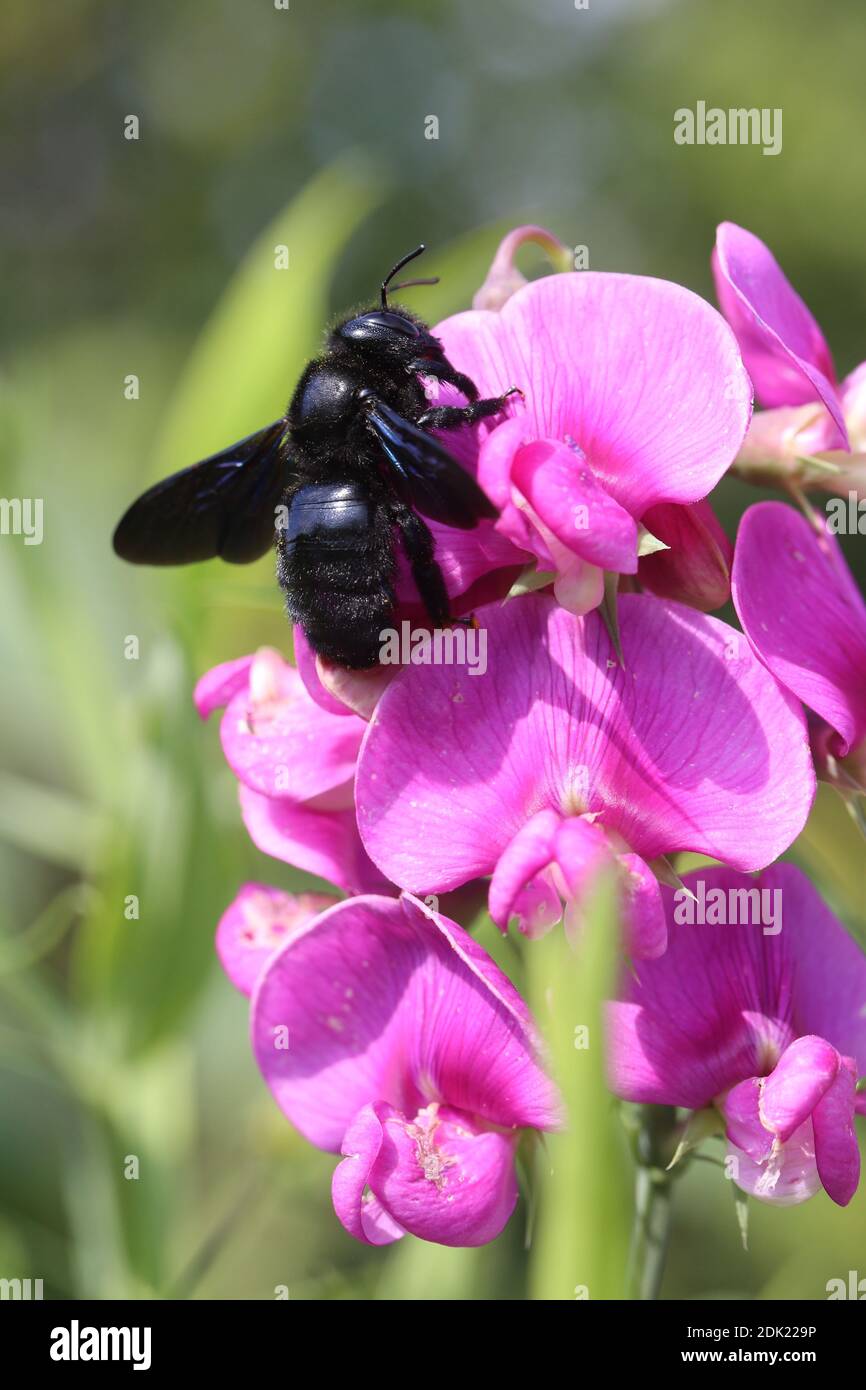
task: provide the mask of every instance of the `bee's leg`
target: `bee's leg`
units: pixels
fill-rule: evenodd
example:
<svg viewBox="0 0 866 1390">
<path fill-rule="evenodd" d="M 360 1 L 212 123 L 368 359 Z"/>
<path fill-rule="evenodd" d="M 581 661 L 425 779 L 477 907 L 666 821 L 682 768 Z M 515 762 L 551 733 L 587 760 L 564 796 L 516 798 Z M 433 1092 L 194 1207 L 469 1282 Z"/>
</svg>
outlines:
<svg viewBox="0 0 866 1390">
<path fill-rule="evenodd" d="M 435 558 L 435 547 L 432 535 L 424 521 L 402 502 L 394 501 L 391 507 L 391 519 L 400 531 L 414 581 L 433 626 L 444 626 L 451 623 L 450 602 L 441 570 Z"/>
<path fill-rule="evenodd" d="M 421 427 L 430 428 L 450 429 L 462 425 L 473 424 L 480 420 L 499 413 L 504 407 L 509 397 L 514 394 L 523 394 L 518 388 L 512 387 L 500 397 L 478 400 L 464 406 L 446 406 L 432 407 L 423 413 L 416 423 Z"/>
</svg>

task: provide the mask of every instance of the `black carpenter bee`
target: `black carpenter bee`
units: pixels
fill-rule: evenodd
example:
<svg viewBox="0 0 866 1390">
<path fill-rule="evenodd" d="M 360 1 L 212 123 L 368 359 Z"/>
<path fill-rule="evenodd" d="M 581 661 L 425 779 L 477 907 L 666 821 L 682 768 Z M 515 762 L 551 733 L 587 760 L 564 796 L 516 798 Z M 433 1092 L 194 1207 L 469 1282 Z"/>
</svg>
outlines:
<svg viewBox="0 0 866 1390">
<path fill-rule="evenodd" d="M 388 287 L 399 270 L 425 250 L 423 245 L 398 261 L 381 286 L 381 303 L 341 322 L 330 332 L 325 352 L 306 367 L 284 417 L 227 449 L 156 484 L 131 505 L 116 528 L 112 544 L 119 557 L 137 564 L 176 565 L 219 557 L 231 563 L 248 563 L 262 556 L 277 536 L 277 572 L 290 617 L 301 625 L 314 651 L 338 665 L 363 669 L 378 664 L 382 630 L 392 625 L 395 609 L 396 540 L 400 536 L 416 587 L 433 626 L 451 623 L 450 605 L 430 530 L 418 515 L 464 530 L 498 514 L 485 493 L 430 431 L 470 424 L 500 412 L 516 387 L 496 398 L 480 400 L 474 383 L 450 364 L 439 341 L 416 315 L 388 303 Z M 419 377 L 431 377 L 456 386 L 470 404 L 430 407 Z M 436 280 L 405 281 L 393 291 Z"/>
</svg>

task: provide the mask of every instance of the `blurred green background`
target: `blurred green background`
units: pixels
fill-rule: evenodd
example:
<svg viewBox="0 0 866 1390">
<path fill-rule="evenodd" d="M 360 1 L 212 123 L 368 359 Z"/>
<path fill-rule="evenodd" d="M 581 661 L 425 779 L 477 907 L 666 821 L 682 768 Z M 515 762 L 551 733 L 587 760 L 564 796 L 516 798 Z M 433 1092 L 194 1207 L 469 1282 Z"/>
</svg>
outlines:
<svg viewBox="0 0 866 1390">
<path fill-rule="evenodd" d="M 407 1239 L 389 1251 L 368 1251 L 343 1234 L 329 1206 L 331 1160 L 295 1137 L 264 1089 L 246 1043 L 246 1005 L 219 973 L 212 948 L 215 921 L 246 877 L 291 887 L 303 880 L 247 843 L 214 728 L 199 725 L 189 695 L 209 664 L 289 639 L 268 559 L 246 570 L 134 571 L 113 558 L 109 535 L 124 506 L 148 483 L 275 418 L 329 316 L 368 296 L 396 257 L 423 238 L 443 283 L 412 300 L 432 320 L 467 305 L 506 226 L 532 219 L 589 250 L 590 267 L 670 276 L 711 297 L 709 254 L 717 221 L 735 219 L 766 239 L 824 327 L 842 373 L 866 356 L 866 245 L 862 177 L 854 162 L 863 137 L 866 21 L 861 1 L 591 0 L 585 11 L 564 0 L 293 0 L 285 11 L 268 0 L 66 0 L 62 7 L 7 0 L 2 11 L 0 496 L 44 498 L 44 544 L 0 537 L 0 1276 L 44 1278 L 46 1297 L 272 1297 L 279 1284 L 294 1298 L 567 1298 L 588 1281 L 592 1298 L 618 1293 L 631 1192 L 614 1116 L 592 1068 L 573 1074 L 575 1130 L 549 1152 L 555 1190 L 527 1251 L 525 1210 L 490 1248 L 452 1252 Z M 823 1298 L 827 1279 L 866 1269 L 866 1185 L 846 1212 L 822 1195 L 795 1211 L 752 1206 L 749 1255 L 741 1249 L 729 1184 L 709 1165 L 695 1164 L 679 1184 L 665 1297 Z M 833 793 L 823 793 L 795 853 L 854 932 L 866 938 L 862 845 Z M 757 148 L 682 148 L 673 143 L 673 109 L 706 104 L 783 108 L 783 153 L 770 159 Z M 547 983 L 563 970 L 551 939 L 536 954 L 498 945 L 500 957 L 544 1013 Z M 573 988 L 566 1016 L 588 1019 L 609 962 L 600 947 Z M 726 482 L 718 500 L 729 533 L 754 493 Z M 275 244 L 289 246 L 289 270 L 274 270 Z M 126 895 L 139 895 L 140 920 L 124 919 Z M 139 1157 L 140 1179 L 124 1178 L 125 1156 Z M 124 139 L 126 116 L 139 117 L 139 140 Z M 124 658 L 126 636 L 139 637 L 139 660 Z M 863 542 L 846 545 L 862 578 Z M 439 117 L 439 140 L 424 138 L 429 115 Z M 141 382 L 138 400 L 123 394 L 130 374 Z M 527 248 L 526 274 L 543 268 Z"/>
</svg>

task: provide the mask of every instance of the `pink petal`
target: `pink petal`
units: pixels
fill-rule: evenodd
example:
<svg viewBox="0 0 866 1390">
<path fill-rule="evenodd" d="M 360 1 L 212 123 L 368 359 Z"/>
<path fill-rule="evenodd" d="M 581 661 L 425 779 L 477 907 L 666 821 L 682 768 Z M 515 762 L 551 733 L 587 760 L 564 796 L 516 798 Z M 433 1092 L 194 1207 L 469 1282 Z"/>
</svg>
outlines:
<svg viewBox="0 0 866 1390">
<path fill-rule="evenodd" d="M 623 915 L 626 932 L 626 947 L 630 955 L 641 960 L 656 958 L 664 953 L 667 945 L 667 920 L 659 882 L 648 865 L 637 855 L 620 855 L 621 883 L 624 893 Z"/>
<path fill-rule="evenodd" d="M 242 816 L 253 843 L 264 853 L 325 879 L 350 893 L 387 891 L 390 885 L 369 859 L 360 841 L 353 808 L 319 811 L 283 799 L 267 797 L 252 791 L 242 784 L 239 789 Z"/>
<path fill-rule="evenodd" d="M 215 709 L 223 707 L 239 692 L 247 688 L 253 656 L 246 656 L 214 667 L 198 680 L 194 692 L 194 702 L 201 718 L 206 720 Z"/>
<path fill-rule="evenodd" d="M 794 864 L 783 862 L 773 866 L 761 876 L 760 884 L 779 891 L 783 907 L 783 929 L 779 936 L 797 967 L 793 979 L 793 1005 L 798 1033 L 817 1035 L 828 1040 L 840 1054 L 854 1058 L 858 1075 L 866 1075 L 866 954 L 830 910 L 807 877 Z M 767 937 L 768 944 L 777 938 Z"/>
<path fill-rule="evenodd" d="M 713 267 L 720 307 L 737 335 L 746 365 L 763 405 L 771 407 L 803 404 L 820 397 L 832 417 L 839 431 L 838 445 L 849 447 L 830 352 L 820 328 L 766 246 L 757 237 L 733 223 L 725 222 L 718 227 Z"/>
<path fill-rule="evenodd" d="M 538 279 L 513 295 L 499 313 L 473 311 L 450 318 L 435 329 L 451 361 L 475 381 L 482 395 L 495 394 L 513 384 L 525 391 L 525 408 L 512 408 L 523 426 L 523 441 L 553 439 L 578 445 L 599 482 L 635 518 L 657 501 L 692 502 L 707 494 L 727 469 L 742 442 L 750 415 L 751 389 L 732 334 L 718 314 L 692 292 L 661 280 L 586 271 Z M 487 482 L 483 442 L 479 477 L 486 488 Z"/>
<path fill-rule="evenodd" d="M 329 713 L 344 716 L 354 712 L 323 686 L 319 673 L 316 654 L 310 646 L 302 629 L 298 624 L 293 627 L 294 651 L 296 665 L 307 692 L 313 702 Z"/>
<path fill-rule="evenodd" d="M 777 679 L 840 733 L 837 756 L 843 756 L 866 737 L 866 607 L 848 571 L 834 538 L 828 534 L 820 540 L 803 516 L 783 503 L 763 502 L 749 508 L 740 522 L 733 572 L 733 594 L 738 616 L 752 645 Z"/>
<path fill-rule="evenodd" d="M 710 503 L 705 500 L 686 506 L 665 503 L 652 508 L 641 518 L 647 530 L 670 548 L 642 557 L 638 564 L 638 578 L 643 587 L 660 596 L 709 612 L 722 607 L 730 597 L 730 571 L 734 550 L 717 519 Z"/>
<path fill-rule="evenodd" d="M 635 573 L 637 569 L 637 526 L 632 516 L 601 487 L 586 464 L 580 461 L 573 450 L 555 440 L 538 440 L 520 449 L 515 456 L 511 472 L 512 480 L 544 524 L 567 549 L 600 567 L 622 573 Z"/>
<path fill-rule="evenodd" d="M 851 1058 L 842 1058 L 836 1079 L 817 1104 L 812 1117 L 817 1167 L 823 1186 L 833 1201 L 842 1206 L 846 1206 L 856 1192 L 860 1174 L 860 1154 L 854 1123 L 856 1073 Z"/>
<path fill-rule="evenodd" d="M 508 573 L 512 567 L 525 565 L 526 557 L 506 536 L 501 534 L 492 521 L 484 520 L 470 530 L 460 530 L 428 520 L 428 525 L 434 539 L 436 556 L 451 602 L 451 616 L 460 616 L 471 609 L 472 603 L 478 603 L 504 596 L 510 586 Z M 398 557 L 397 592 L 401 605 L 412 605 L 405 611 L 426 616 L 404 553 L 400 549 Z M 442 432 L 442 442 L 454 455 L 454 432 Z M 485 581 L 492 591 L 486 600 L 476 596 Z M 403 616 L 402 609 L 397 618 Z"/>
<path fill-rule="evenodd" d="M 366 722 L 370 718 L 383 691 L 393 678 L 398 668 L 391 666 L 378 666 L 368 670 L 354 670 L 336 666 L 319 658 L 316 664 L 317 675 L 323 689 L 341 705 L 345 713 L 352 712 Z"/>
<path fill-rule="evenodd" d="M 543 936 L 563 918 L 562 899 L 552 879 L 551 870 L 545 870 L 526 882 L 515 897 L 509 915 L 516 919 L 519 930 L 530 939 L 537 939 Z"/>
<path fill-rule="evenodd" d="M 721 867 L 695 870 L 683 880 L 696 899 L 677 899 L 670 888 L 661 889 L 668 917 L 669 941 L 664 956 L 638 964 L 638 980 L 627 974 L 622 983 L 622 999 L 610 1012 L 610 1068 L 613 1090 L 627 1099 L 700 1108 L 724 1095 L 723 1111 L 730 1119 L 733 1107 L 746 1100 L 746 1081 L 773 1072 L 760 1086 L 766 1090 L 760 1112 L 740 1113 L 751 1125 L 776 1129 L 784 1137 L 808 1115 L 833 1077 L 839 1053 L 851 1057 L 855 1070 L 866 1071 L 866 957 L 823 903 L 805 875 L 791 863 L 779 863 L 753 879 Z M 714 902 L 725 904 L 720 923 L 712 920 Z M 731 1133 L 736 1145 L 753 1152 L 741 1134 Z"/>
<path fill-rule="evenodd" d="M 788 1140 L 813 1111 L 818 1102 L 835 1080 L 840 1064 L 839 1054 L 827 1041 L 819 1036 L 800 1036 L 789 1045 L 772 1071 L 763 1082 L 760 1104 L 760 1114 L 765 1127 L 778 1135 L 783 1142 Z"/>
<path fill-rule="evenodd" d="M 391 1107 L 369 1104 L 360 1110 L 345 1134 L 341 1148 L 344 1157 L 333 1173 L 332 1198 L 336 1214 L 346 1230 L 358 1240 L 373 1245 L 386 1245 L 401 1237 L 404 1231 L 370 1192 L 365 1191 L 369 1177 L 382 1145 L 384 1135 L 381 1117 L 388 1114 Z"/>
<path fill-rule="evenodd" d="M 250 669 L 249 686 L 232 696 L 221 723 L 221 741 L 228 764 L 239 780 L 253 791 L 272 797 L 287 797 L 294 801 L 308 801 L 351 783 L 365 725 L 361 719 L 340 717 L 326 712 L 309 698 L 300 674 L 275 653 L 265 649 L 257 654 Z"/>
<path fill-rule="evenodd" d="M 312 893 L 291 894 L 260 883 L 246 883 L 240 890 L 221 918 L 217 928 L 216 945 L 218 957 L 231 983 L 246 995 L 250 995 L 265 963 L 283 946 L 308 927 L 319 913 L 334 905 L 339 900 L 331 895 Z"/>
<path fill-rule="evenodd" d="M 668 948 L 659 958 L 639 961 L 636 978 L 628 973 L 622 980 L 621 1000 L 610 1008 L 608 1027 L 610 1084 L 617 1094 L 629 1100 L 701 1109 L 746 1080 L 761 1075 L 792 1041 L 791 1007 L 792 979 L 796 978 L 789 939 L 789 912 L 778 935 L 764 935 L 762 923 L 735 925 L 726 909 L 721 923 L 714 923 L 709 908 L 721 893 L 728 904 L 732 892 L 775 885 L 775 867 L 755 881 L 724 867 L 710 867 L 687 874 L 682 882 L 699 901 L 661 887 L 668 925 Z"/>
<path fill-rule="evenodd" d="M 756 1162 L 729 1140 L 727 1162 L 735 1159 L 734 1181 L 739 1188 L 759 1200 L 771 1205 L 786 1206 L 800 1203 L 815 1195 L 820 1189 L 820 1180 L 815 1161 L 812 1121 L 806 1121 L 785 1144 L 777 1141 L 769 1157 L 761 1162 Z"/>
<path fill-rule="evenodd" d="M 531 880 L 551 863 L 554 853 L 554 839 L 561 819 L 554 811 L 547 809 L 539 812 L 528 821 L 505 849 L 498 862 L 491 883 L 489 897 L 489 911 L 494 922 L 501 930 L 506 931 L 519 894 Z"/>
<path fill-rule="evenodd" d="M 594 613 L 576 621 L 544 596 L 531 595 L 478 615 L 487 629 L 488 670 L 481 680 L 456 667 L 406 668 L 384 693 L 361 749 L 356 790 L 359 828 L 370 855 L 391 878 L 419 894 L 446 890 L 493 871 L 501 854 L 535 812 L 547 808 L 563 816 L 592 811 L 605 831 L 619 833 L 627 849 L 647 859 L 689 848 L 749 869 L 760 867 L 782 853 L 803 826 L 815 790 L 803 715 L 733 630 L 707 616 L 645 596 L 628 595 L 619 600 L 620 623 L 626 670 L 620 668 L 601 619 Z"/>
<path fill-rule="evenodd" d="M 600 870 L 611 864 L 612 852 L 603 830 L 588 816 L 572 815 L 559 821 L 555 842 L 555 857 L 570 895 L 577 898 L 590 888 Z"/>
<path fill-rule="evenodd" d="M 365 1104 L 383 1101 L 410 1116 L 433 1102 L 454 1107 L 505 1130 L 527 1125 L 549 1127 L 557 1121 L 555 1092 L 537 1061 L 537 1043 L 527 1009 L 512 985 L 481 948 L 456 925 L 410 899 L 359 897 L 342 903 L 320 916 L 312 927 L 270 961 L 259 981 L 252 1008 L 252 1035 L 258 1064 L 279 1105 L 297 1128 L 319 1147 L 336 1151 L 351 1120 Z"/>
<path fill-rule="evenodd" d="M 841 394 L 842 404 L 847 427 L 855 448 L 862 449 L 866 443 L 866 362 L 862 362 L 842 381 Z"/>
<path fill-rule="evenodd" d="M 756 412 L 753 416 L 746 438 L 738 456 L 738 464 L 746 466 L 754 475 L 756 481 L 761 481 L 769 476 L 776 485 L 788 475 L 795 478 L 802 474 L 802 465 L 796 460 L 804 455 L 823 453 L 831 449 L 838 436 L 837 427 L 819 400 L 802 406 L 780 407 Z M 853 460 L 844 452 L 838 451 L 839 459 L 847 464 Z"/>
<path fill-rule="evenodd" d="M 478 1246 L 499 1236 L 512 1213 L 519 1193 L 513 1163 L 517 1136 L 485 1129 L 468 1115 L 454 1109 L 433 1104 L 410 1117 L 392 1108 L 382 1122 L 383 1139 L 368 1179 L 371 1190 L 389 1215 L 414 1236 L 449 1246 Z"/>
<path fill-rule="evenodd" d="M 763 1083 L 763 1078 L 752 1076 L 734 1086 L 717 1105 L 725 1121 L 726 1135 L 732 1145 L 741 1150 L 755 1163 L 762 1164 L 769 1159 L 777 1142 L 776 1137 L 762 1122 L 760 1107 Z"/>
</svg>

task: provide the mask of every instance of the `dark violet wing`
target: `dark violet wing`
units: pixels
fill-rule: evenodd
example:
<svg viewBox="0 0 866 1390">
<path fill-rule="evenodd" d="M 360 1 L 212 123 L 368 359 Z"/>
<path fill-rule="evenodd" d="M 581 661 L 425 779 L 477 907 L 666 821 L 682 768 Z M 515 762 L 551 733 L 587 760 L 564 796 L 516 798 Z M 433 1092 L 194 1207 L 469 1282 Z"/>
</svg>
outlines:
<svg viewBox="0 0 866 1390">
<path fill-rule="evenodd" d="M 368 396 L 364 403 L 365 413 L 370 426 L 393 467 L 395 488 L 403 500 L 431 519 L 459 529 L 470 529 L 482 518 L 495 518 L 499 513 L 472 477 L 435 437 L 407 420 L 382 401 Z"/>
<path fill-rule="evenodd" d="M 154 485 L 131 505 L 114 531 L 113 548 L 120 557 L 135 564 L 178 565 L 219 557 L 231 563 L 249 563 L 264 554 L 274 541 L 275 511 L 286 484 L 287 462 L 282 443 L 286 427 L 282 418 L 217 454 Z"/>
</svg>

